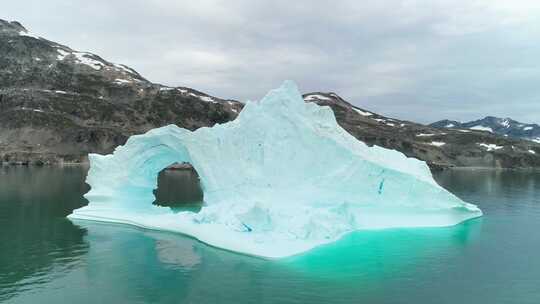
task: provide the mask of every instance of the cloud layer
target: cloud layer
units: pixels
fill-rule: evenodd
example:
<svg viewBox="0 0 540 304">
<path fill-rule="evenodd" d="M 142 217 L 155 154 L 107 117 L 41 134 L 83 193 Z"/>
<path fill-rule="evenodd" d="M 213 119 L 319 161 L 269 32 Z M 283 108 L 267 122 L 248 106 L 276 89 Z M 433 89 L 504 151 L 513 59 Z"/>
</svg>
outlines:
<svg viewBox="0 0 540 304">
<path fill-rule="evenodd" d="M 276 87 L 285 79 L 295 80 L 304 91 L 334 91 L 359 106 L 388 115 L 421 122 L 429 122 L 444 118 L 467 120 L 486 115 L 508 116 L 527 122 L 540 122 L 540 112 L 538 55 L 540 50 L 540 4 L 535 1 L 397 1 L 392 0 L 367 2 L 355 1 L 243 1 L 104 0 L 84 1 L 53 0 L 48 1 L 10 1 L 4 4 L 0 18 L 19 21 L 33 32 L 77 49 L 95 52 L 112 61 L 128 64 L 152 81 L 170 85 L 190 86 L 217 96 L 243 100 L 260 98 L 268 89 Z"/>
</svg>

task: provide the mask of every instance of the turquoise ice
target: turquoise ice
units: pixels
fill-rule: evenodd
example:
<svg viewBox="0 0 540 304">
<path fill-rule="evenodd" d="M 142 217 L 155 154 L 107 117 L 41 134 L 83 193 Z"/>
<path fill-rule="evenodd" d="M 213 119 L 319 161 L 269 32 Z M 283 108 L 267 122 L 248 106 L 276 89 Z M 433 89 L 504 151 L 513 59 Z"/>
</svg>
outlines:
<svg viewBox="0 0 540 304">
<path fill-rule="evenodd" d="M 434 180 L 426 163 L 406 156 L 399 152 L 375 146 L 369 147 L 356 139 L 338 125 L 331 109 L 311 103 L 305 103 L 294 83 L 286 81 L 281 87 L 270 92 L 259 102 L 248 102 L 236 120 L 209 128 L 201 128 L 193 132 L 173 125 L 151 130 L 145 134 L 130 137 L 125 145 L 119 147 L 110 155 L 89 154 L 90 168 L 87 180 L 92 189 L 85 195 L 90 204 L 74 211 L 69 218 L 124 223 L 152 229 L 178 232 L 192 236 L 208 244 L 229 250 L 262 257 L 277 258 L 302 253 L 316 246 L 336 241 L 345 234 L 356 230 L 404 227 L 437 227 L 454 225 L 471 218 L 481 216 L 482 212 L 474 205 L 464 202 L 438 185 Z M 198 213 L 188 211 L 175 213 L 170 208 L 151 205 L 154 198 L 152 190 L 157 187 L 157 174 L 166 166 L 187 161 L 194 167 L 200 177 L 203 188 L 205 205 Z"/>
</svg>

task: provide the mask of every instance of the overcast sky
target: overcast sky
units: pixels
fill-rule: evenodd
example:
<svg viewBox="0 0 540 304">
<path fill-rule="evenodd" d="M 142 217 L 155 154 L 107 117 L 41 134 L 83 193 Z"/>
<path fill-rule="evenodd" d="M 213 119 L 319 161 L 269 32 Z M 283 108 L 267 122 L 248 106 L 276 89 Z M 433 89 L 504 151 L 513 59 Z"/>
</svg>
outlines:
<svg viewBox="0 0 540 304">
<path fill-rule="evenodd" d="M 445 118 L 460 120 L 468 120 L 490 115 L 509 117 L 526 122 L 540 122 L 540 1 L 498 0 L 399 1 L 395 0 L 367 1 L 269 1 L 91 0 L 36 0 L 30 1 L 18 0 L 1 3 L 0 18 L 19 21 L 33 33 L 67 45 L 77 50 L 93 52 L 110 61 L 127 64 L 151 81 L 173 86 L 188 86 L 219 97 L 243 100 L 259 98 L 286 79 L 295 80 L 303 92 L 318 91 L 333 91 L 358 106 L 387 115 L 425 123 Z"/>
</svg>

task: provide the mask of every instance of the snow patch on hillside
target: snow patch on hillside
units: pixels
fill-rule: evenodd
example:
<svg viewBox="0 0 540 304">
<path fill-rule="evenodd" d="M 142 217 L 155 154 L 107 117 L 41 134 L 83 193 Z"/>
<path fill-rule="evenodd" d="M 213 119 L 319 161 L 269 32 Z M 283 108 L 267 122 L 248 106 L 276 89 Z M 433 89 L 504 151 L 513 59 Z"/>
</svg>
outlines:
<svg viewBox="0 0 540 304">
<path fill-rule="evenodd" d="M 40 37 L 27 31 L 26 32 L 24 31 L 20 31 L 19 34 L 20 36 L 24 36 L 31 37 L 37 39 L 42 39 L 42 37 Z"/>
<path fill-rule="evenodd" d="M 354 110 L 358 113 L 363 116 L 371 116 L 374 114 L 372 113 L 368 112 L 360 110 L 361 109 L 355 108 L 353 106 L 353 110 Z"/>
<path fill-rule="evenodd" d="M 468 128 L 472 130 L 482 131 L 493 132 L 492 128 L 479 125 L 477 126 L 475 126 Z"/>
<path fill-rule="evenodd" d="M 318 94 L 309 94 L 311 95 L 307 95 L 304 99 L 305 101 L 322 100 L 332 100 L 331 98 Z"/>
<path fill-rule="evenodd" d="M 482 147 L 486 148 L 487 151 L 491 151 L 498 150 L 504 148 L 503 146 L 500 146 L 493 144 L 479 143 L 478 145 Z"/>
<path fill-rule="evenodd" d="M 434 141 L 429 144 L 435 146 L 439 147 L 443 146 L 447 143 L 443 142 Z"/>
<path fill-rule="evenodd" d="M 58 52 L 57 59 L 57 60 L 61 61 L 65 59 L 65 58 L 71 54 L 71 53 L 66 51 L 62 49 L 57 49 L 57 54 Z"/>
<path fill-rule="evenodd" d="M 199 95 L 194 93 L 189 93 L 188 95 L 195 97 L 203 101 L 208 102 L 216 103 L 216 102 L 212 97 L 208 96 Z"/>
<path fill-rule="evenodd" d="M 79 52 L 74 52 L 71 54 L 75 55 L 76 58 L 79 63 L 82 64 L 86 65 L 96 70 L 100 70 L 104 65 L 103 63 L 94 59 L 90 58 L 91 54 Z"/>
<path fill-rule="evenodd" d="M 118 64 L 114 63 L 113 65 L 117 68 L 124 72 L 131 74 L 135 74 L 135 71 L 128 67 L 122 64 Z"/>
<path fill-rule="evenodd" d="M 132 83 L 132 81 L 124 79 L 120 79 L 118 78 L 113 81 L 117 84 L 122 85 Z"/>
</svg>

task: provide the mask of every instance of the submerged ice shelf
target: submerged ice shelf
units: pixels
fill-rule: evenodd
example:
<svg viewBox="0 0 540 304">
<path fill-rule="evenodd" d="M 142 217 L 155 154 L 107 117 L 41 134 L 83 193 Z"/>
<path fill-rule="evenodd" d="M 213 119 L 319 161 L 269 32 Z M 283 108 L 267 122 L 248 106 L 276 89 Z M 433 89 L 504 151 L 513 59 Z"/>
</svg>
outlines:
<svg viewBox="0 0 540 304">
<path fill-rule="evenodd" d="M 405 156 L 399 152 L 378 147 L 370 147 L 357 140 L 338 125 L 331 109 L 311 103 L 305 103 L 293 82 L 285 82 L 281 87 L 268 93 L 260 102 L 251 102 L 246 105 L 236 120 L 209 128 L 201 128 L 193 132 L 171 125 L 130 137 L 125 145 L 119 147 L 110 155 L 89 154 L 90 168 L 87 179 L 91 189 L 85 196 L 91 203 L 71 213 L 70 218 L 124 223 L 154 229 L 185 233 L 213 246 L 252 255 L 277 258 L 298 254 L 319 245 L 335 241 L 345 234 L 356 230 L 401 227 L 428 227 L 449 226 L 483 214 L 475 205 L 464 202 L 438 185 L 424 162 Z M 198 213 L 188 212 L 175 213 L 169 208 L 152 205 L 159 171 L 176 162 L 189 162 L 199 174 L 203 186 L 205 205 Z"/>
</svg>

